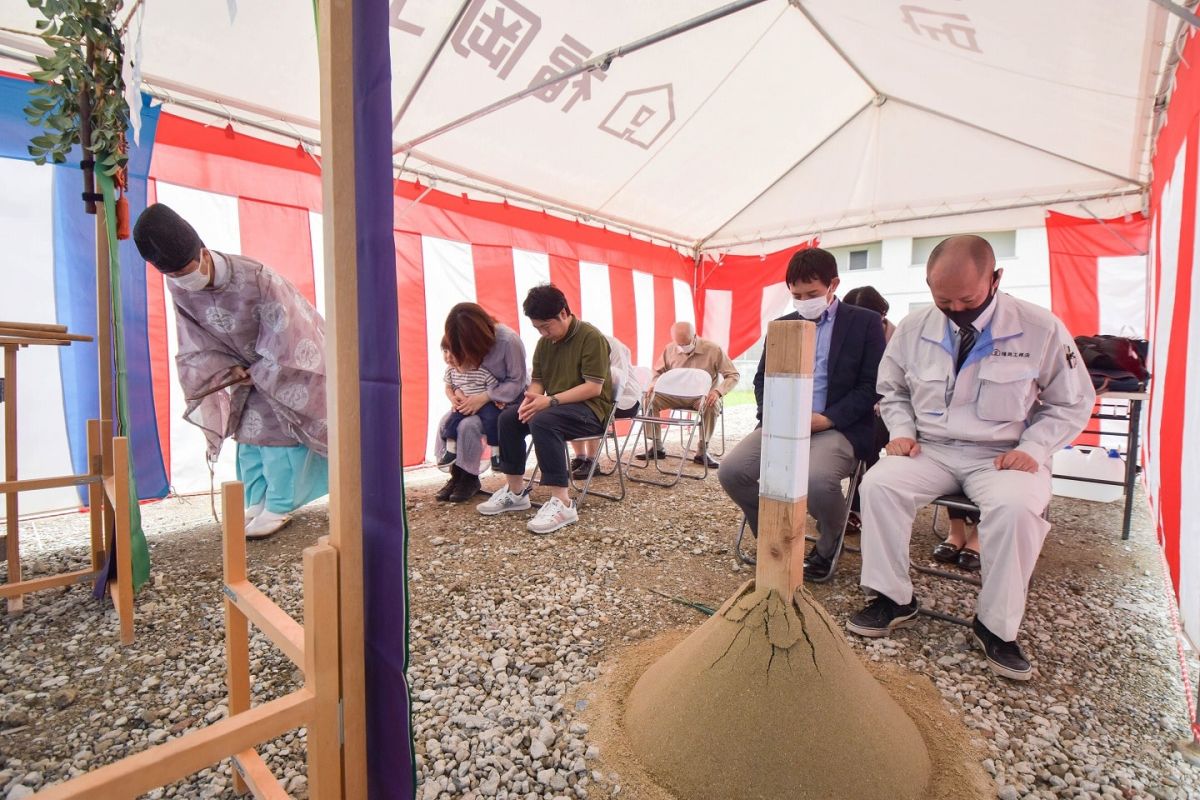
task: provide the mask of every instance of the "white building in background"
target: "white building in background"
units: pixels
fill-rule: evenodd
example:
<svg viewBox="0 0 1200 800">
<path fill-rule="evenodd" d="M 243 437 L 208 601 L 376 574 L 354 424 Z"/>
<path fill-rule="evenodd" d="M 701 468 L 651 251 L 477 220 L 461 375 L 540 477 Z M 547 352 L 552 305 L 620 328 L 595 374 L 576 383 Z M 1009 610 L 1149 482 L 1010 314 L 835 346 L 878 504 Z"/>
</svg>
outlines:
<svg viewBox="0 0 1200 800">
<path fill-rule="evenodd" d="M 886 298 L 890 306 L 889 319 L 896 324 L 910 312 L 930 305 L 932 301 L 925 280 L 925 265 L 931 251 L 945 236 L 896 237 L 853 245 L 828 248 L 837 258 L 841 281 L 838 291 L 839 298 L 851 289 L 871 285 Z M 1003 268 L 1000 290 L 1050 309 L 1049 256 L 1045 227 L 1010 230 L 976 232 L 991 243 L 997 258 L 997 268 Z M 751 388 L 763 344 L 761 340 L 734 361 L 743 376 L 739 388 Z M 791 312 L 790 296 L 779 292 L 778 308 L 771 318 Z"/>
</svg>

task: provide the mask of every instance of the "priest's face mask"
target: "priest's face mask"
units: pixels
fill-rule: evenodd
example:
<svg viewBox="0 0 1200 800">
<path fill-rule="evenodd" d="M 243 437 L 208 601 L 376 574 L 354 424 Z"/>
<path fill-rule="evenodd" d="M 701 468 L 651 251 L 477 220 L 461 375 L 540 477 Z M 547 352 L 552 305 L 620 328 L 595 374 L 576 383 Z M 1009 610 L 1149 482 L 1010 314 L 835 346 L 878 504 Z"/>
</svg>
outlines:
<svg viewBox="0 0 1200 800">
<path fill-rule="evenodd" d="M 167 279 L 173 282 L 175 286 L 187 291 L 200 291 L 212 284 L 213 266 L 211 257 L 206 249 L 202 249 L 199 257 L 180 270 L 167 274 Z"/>
</svg>

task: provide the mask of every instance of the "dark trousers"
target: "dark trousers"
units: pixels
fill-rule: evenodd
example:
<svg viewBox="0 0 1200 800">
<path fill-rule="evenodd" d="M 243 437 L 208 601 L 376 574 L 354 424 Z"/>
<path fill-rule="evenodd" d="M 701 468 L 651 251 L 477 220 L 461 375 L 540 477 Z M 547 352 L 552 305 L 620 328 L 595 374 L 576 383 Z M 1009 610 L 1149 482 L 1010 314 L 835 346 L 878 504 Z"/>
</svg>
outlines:
<svg viewBox="0 0 1200 800">
<path fill-rule="evenodd" d="M 525 437 L 532 436 L 534 450 L 542 473 L 541 482 L 544 486 L 564 487 L 568 485 L 568 465 L 565 449 L 566 440 L 576 438 L 601 435 L 604 426 L 584 403 L 570 403 L 547 409 L 535 414 L 526 424 L 517 419 L 518 405 L 510 405 L 500 412 L 498 423 L 500 460 L 499 471 L 507 475 L 523 475 L 526 467 L 526 454 Z"/>
<path fill-rule="evenodd" d="M 479 409 L 476 413 L 480 420 L 488 444 L 494 446 L 498 444 L 498 421 L 501 411 L 494 403 L 489 402 Z M 467 416 L 453 410 L 449 415 L 440 433 L 443 440 L 452 441 L 456 439 L 459 425 Z"/>
</svg>

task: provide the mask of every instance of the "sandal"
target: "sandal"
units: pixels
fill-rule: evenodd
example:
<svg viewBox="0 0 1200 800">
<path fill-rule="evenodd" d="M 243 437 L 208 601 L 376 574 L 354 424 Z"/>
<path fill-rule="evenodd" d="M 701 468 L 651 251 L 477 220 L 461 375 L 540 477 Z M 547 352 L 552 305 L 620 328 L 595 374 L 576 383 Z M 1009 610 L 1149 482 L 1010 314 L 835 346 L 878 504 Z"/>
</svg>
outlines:
<svg viewBox="0 0 1200 800">
<path fill-rule="evenodd" d="M 981 563 L 979 552 L 973 549 L 964 547 L 958 555 L 957 564 L 960 568 L 969 571 L 979 571 Z"/>
<path fill-rule="evenodd" d="M 939 562 L 950 564 L 955 563 L 959 561 L 960 555 L 963 550 L 962 546 L 956 546 L 944 540 L 935 547 L 932 554 L 934 559 Z"/>
</svg>

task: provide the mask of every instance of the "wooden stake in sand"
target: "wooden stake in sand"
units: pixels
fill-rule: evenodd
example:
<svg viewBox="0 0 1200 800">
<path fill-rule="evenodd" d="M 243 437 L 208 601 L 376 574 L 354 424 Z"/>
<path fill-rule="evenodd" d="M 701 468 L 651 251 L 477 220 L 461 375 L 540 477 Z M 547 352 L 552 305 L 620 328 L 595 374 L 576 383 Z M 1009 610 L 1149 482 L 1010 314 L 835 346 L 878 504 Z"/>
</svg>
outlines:
<svg viewBox="0 0 1200 800">
<path fill-rule="evenodd" d="M 930 777 L 930 755 L 915 725 L 852 652 L 834 621 L 802 586 L 815 327 L 809 322 L 771 322 L 767 342 L 757 579 L 744 584 L 711 619 L 645 672 L 631 691 L 624 724 L 634 751 L 655 778 L 684 800 L 743 798 L 854 798 L 858 800 L 914 800 L 925 796 Z"/>
</svg>

